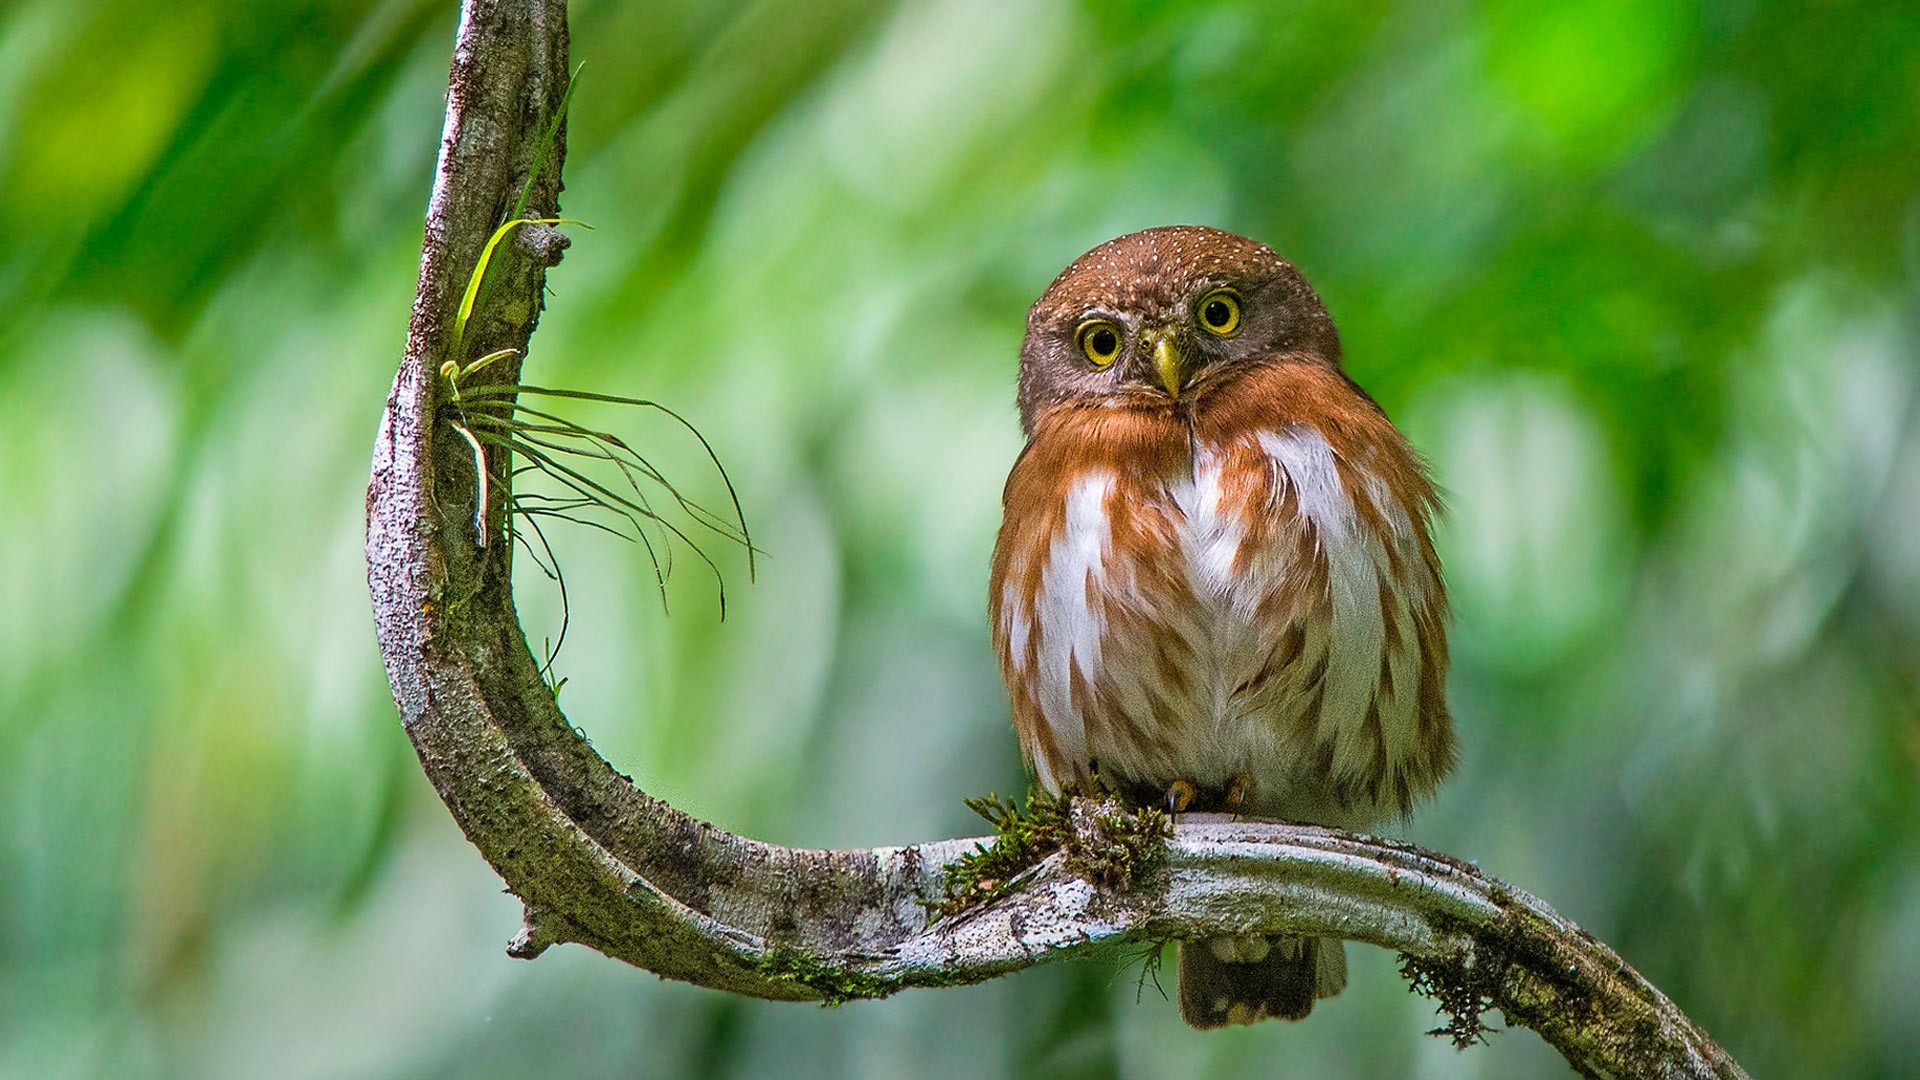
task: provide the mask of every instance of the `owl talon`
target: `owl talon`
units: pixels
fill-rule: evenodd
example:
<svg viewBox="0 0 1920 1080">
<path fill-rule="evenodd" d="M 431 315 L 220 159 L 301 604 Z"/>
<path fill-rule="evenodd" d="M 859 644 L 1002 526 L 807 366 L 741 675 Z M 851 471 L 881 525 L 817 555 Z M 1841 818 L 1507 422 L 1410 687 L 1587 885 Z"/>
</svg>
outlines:
<svg viewBox="0 0 1920 1080">
<path fill-rule="evenodd" d="M 1166 805 L 1168 813 L 1177 814 L 1184 811 L 1193 801 L 1197 793 L 1196 785 L 1192 781 L 1181 779 L 1171 782 L 1166 793 Z"/>
<path fill-rule="evenodd" d="M 1253 785 L 1253 779 L 1248 773 L 1235 773 L 1229 779 L 1226 788 L 1224 802 L 1227 812 L 1238 816 L 1250 795 Z"/>
</svg>

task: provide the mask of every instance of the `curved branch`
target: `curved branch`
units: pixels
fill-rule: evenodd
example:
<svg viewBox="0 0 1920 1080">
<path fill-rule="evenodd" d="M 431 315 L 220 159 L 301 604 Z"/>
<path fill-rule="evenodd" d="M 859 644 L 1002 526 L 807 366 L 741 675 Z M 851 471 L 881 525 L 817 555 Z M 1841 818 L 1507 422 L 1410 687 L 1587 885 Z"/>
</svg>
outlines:
<svg viewBox="0 0 1920 1080">
<path fill-rule="evenodd" d="M 463 331 L 460 357 L 449 357 L 457 298 L 490 235 L 526 191 L 525 217 L 557 218 L 563 133 L 541 169 L 542 135 L 561 109 L 567 76 L 564 0 L 466 0 L 452 67 L 446 123 L 407 345 L 379 431 L 368 498 L 368 570 L 379 639 L 399 713 L 426 772 L 462 829 L 525 904 L 526 923 L 509 952 L 529 959 L 556 942 L 576 942 L 665 976 L 762 998 L 830 1001 L 886 995 L 903 988 L 971 983 L 1113 943 L 1260 931 L 1348 938 L 1403 952 L 1411 976 L 1457 1014 L 1492 1007 L 1538 1032 L 1590 1076 L 1741 1077 L 1724 1051 L 1611 951 L 1537 901 L 1449 858 L 1405 845 L 1318 828 L 1191 817 L 1172 831 L 1163 855 L 1142 873 L 1114 876 L 1090 861 L 1120 810 L 1090 801 L 1072 806 L 1073 841 L 1023 874 L 1008 894 L 953 917 L 931 922 L 926 904 L 944 898 L 947 868 L 981 841 L 955 840 L 898 848 L 825 852 L 784 848 L 732 835 L 647 796 L 598 756 L 561 715 L 520 630 L 509 585 L 511 544 L 478 542 L 501 534 L 508 485 L 490 485 L 484 531 L 476 531 L 473 450 L 437 418 L 444 391 L 440 363 L 509 348 L 523 354 L 538 315 L 544 275 L 566 243 L 546 226 L 522 227 L 494 256 L 483 303 Z M 490 381 L 515 382 L 519 362 L 511 358 Z"/>
</svg>

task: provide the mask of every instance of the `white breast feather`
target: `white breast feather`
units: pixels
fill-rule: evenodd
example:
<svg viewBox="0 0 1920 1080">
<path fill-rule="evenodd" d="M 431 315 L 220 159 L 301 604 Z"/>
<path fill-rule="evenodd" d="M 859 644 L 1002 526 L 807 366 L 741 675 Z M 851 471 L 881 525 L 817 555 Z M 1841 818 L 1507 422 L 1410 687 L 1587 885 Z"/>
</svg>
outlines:
<svg viewBox="0 0 1920 1080">
<path fill-rule="evenodd" d="M 1037 659 L 1038 705 L 1058 747 L 1067 760 L 1087 761 L 1084 721 L 1072 700 L 1071 676 L 1074 666 L 1087 675 L 1099 671 L 1106 626 L 1086 601 L 1090 590 L 1105 589 L 1108 579 L 1105 565 L 1112 537 L 1105 506 L 1116 479 L 1111 471 L 1095 469 L 1078 478 L 1066 495 L 1063 535 L 1053 545 L 1042 574 L 1034 612 L 1041 636 Z M 1056 788 L 1059 779 L 1042 759 L 1035 764 L 1043 787 Z M 1017 621 L 1009 630 L 1009 640 L 1025 641 L 1028 630 Z M 1018 611 L 1010 592 L 1002 609 Z M 1013 655 L 1020 658 L 1024 650 L 1017 647 Z"/>
</svg>

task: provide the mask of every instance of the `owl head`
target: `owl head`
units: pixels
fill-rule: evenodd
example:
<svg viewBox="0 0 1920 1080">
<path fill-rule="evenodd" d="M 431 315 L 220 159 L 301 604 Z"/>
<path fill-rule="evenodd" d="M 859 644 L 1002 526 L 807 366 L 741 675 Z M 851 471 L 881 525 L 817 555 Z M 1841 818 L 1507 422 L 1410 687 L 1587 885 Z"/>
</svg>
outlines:
<svg viewBox="0 0 1920 1080">
<path fill-rule="evenodd" d="M 1339 368 L 1341 348 L 1334 324 L 1317 294 L 1293 266 L 1264 245 L 1221 230 L 1196 226 L 1164 226 L 1129 234 L 1099 245 L 1070 264 L 1031 307 L 1022 349 L 1018 399 L 1024 428 L 1030 434 L 1039 415 L 1056 403 L 1097 399 L 1141 407 L 1173 407 L 1237 366 L 1252 362 L 1298 362 Z"/>
</svg>

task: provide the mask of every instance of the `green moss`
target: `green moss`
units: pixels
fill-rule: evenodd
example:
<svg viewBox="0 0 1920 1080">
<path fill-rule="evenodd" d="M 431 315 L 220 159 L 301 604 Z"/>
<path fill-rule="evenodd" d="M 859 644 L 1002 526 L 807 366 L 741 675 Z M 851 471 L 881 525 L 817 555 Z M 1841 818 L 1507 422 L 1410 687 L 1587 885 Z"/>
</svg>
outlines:
<svg viewBox="0 0 1920 1080">
<path fill-rule="evenodd" d="M 1450 1038 L 1456 1048 L 1463 1049 L 1486 1040 L 1487 1027 L 1483 1017 L 1493 1006 L 1505 967 L 1503 962 L 1462 949 L 1441 958 L 1423 958 L 1401 953 L 1399 970 L 1414 991 L 1435 1000 L 1438 1011 L 1447 1017 L 1447 1022 L 1427 1034 Z"/>
<path fill-rule="evenodd" d="M 1414 991 L 1433 999 L 1448 1022 L 1428 1034 L 1449 1037 L 1458 1048 L 1486 1041 L 1487 1025 L 1481 1017 L 1492 1008 L 1500 1009 L 1509 1025 L 1520 1024 L 1544 1033 L 1552 1028 L 1576 1028 L 1593 1022 L 1599 1007 L 1594 998 L 1595 988 L 1555 943 L 1559 929 L 1517 901 L 1510 890 L 1495 884 L 1487 893 L 1507 917 L 1483 926 L 1440 916 L 1430 918 L 1434 930 L 1445 937 L 1469 940 L 1438 959 L 1401 954 L 1400 970 Z M 1621 979 L 1636 996 L 1642 991 L 1638 980 L 1623 972 Z M 1637 1018 L 1627 1017 L 1617 1021 L 1631 1028 Z"/>
<path fill-rule="evenodd" d="M 1009 894 L 1020 877 L 1053 853 L 1066 850 L 1072 869 L 1105 888 L 1126 888 L 1152 870 L 1163 856 L 1170 825 L 1167 814 L 1155 808 L 1130 809 L 1095 784 L 1085 789 L 1069 783 L 1057 795 L 1035 789 L 1027 794 L 1025 809 L 995 794 L 966 800 L 966 805 L 993 825 L 996 835 L 992 845 L 980 845 L 947 867 L 944 899 L 924 904 L 936 919 L 955 916 Z M 1090 815 L 1091 830 L 1076 829 L 1075 815 Z"/>
<path fill-rule="evenodd" d="M 1094 840 L 1088 844 L 1077 831 L 1068 847 L 1069 864 L 1077 872 L 1103 887 L 1119 890 L 1127 888 L 1153 871 L 1164 857 L 1171 825 L 1169 816 L 1162 810 L 1153 807 L 1129 809 L 1116 800 L 1109 798 L 1089 808 Z"/>
<path fill-rule="evenodd" d="M 867 973 L 828 965 L 810 950 L 789 946 L 776 946 L 756 964 L 761 973 L 776 980 L 803 985 L 818 994 L 825 1006 L 836 1006 L 850 1000 L 883 998 L 901 988 L 894 981 Z"/>
<path fill-rule="evenodd" d="M 1032 789 L 1027 797 L 1025 810 L 1013 802 L 1003 800 L 997 793 L 965 800 L 965 805 L 986 819 L 997 833 L 993 844 L 979 844 L 947 867 L 943 900 L 923 903 L 935 919 L 953 916 L 1006 895 L 1017 877 L 1063 846 L 1071 832 L 1068 799 Z"/>
</svg>

